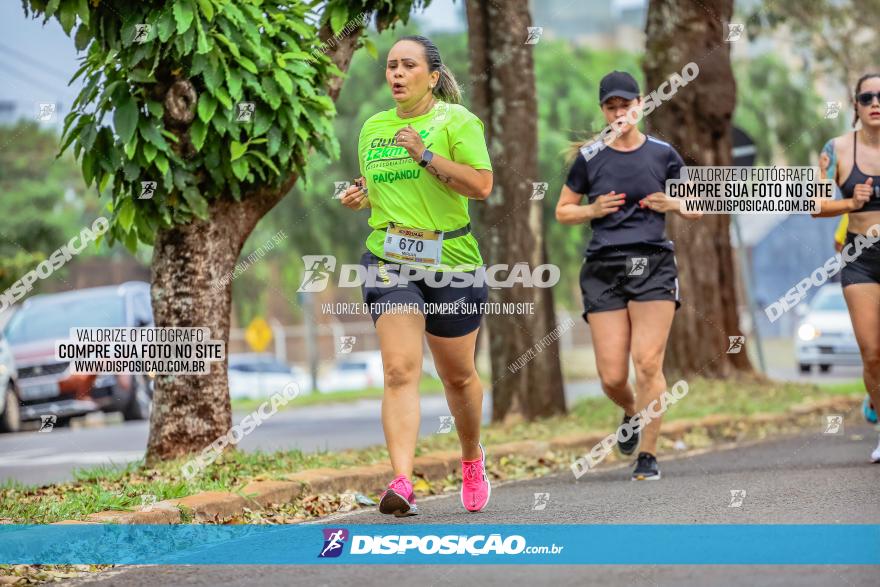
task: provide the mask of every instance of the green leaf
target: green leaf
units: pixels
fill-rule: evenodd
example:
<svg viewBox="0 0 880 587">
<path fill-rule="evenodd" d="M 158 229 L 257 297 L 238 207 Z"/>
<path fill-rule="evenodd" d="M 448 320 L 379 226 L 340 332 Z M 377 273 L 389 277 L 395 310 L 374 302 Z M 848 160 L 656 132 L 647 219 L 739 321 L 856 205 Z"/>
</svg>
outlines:
<svg viewBox="0 0 880 587">
<path fill-rule="evenodd" d="M 169 140 L 174 143 L 178 143 L 179 142 L 179 138 L 173 133 L 163 128 L 160 131 L 163 136 Z"/>
<path fill-rule="evenodd" d="M 214 92 L 213 91 L 214 95 L 217 99 L 227 110 L 231 110 L 233 106 L 232 101 L 226 89 L 222 86 L 218 86 Z"/>
<path fill-rule="evenodd" d="M 193 5 L 187 0 L 178 0 L 173 3 L 173 13 L 177 26 L 176 30 L 178 35 L 184 34 L 191 27 L 194 15 Z"/>
<path fill-rule="evenodd" d="M 50 0 L 46 6 L 45 11 L 46 16 L 49 17 L 54 16 L 56 11 L 58 10 L 60 4 L 60 0 Z"/>
<path fill-rule="evenodd" d="M 278 110 L 282 102 L 282 98 L 277 84 L 270 77 L 262 77 L 262 88 L 266 95 L 266 99 L 273 110 Z"/>
<path fill-rule="evenodd" d="M 117 212 L 117 221 L 122 229 L 126 232 L 130 231 L 134 218 L 136 210 L 132 198 L 126 196 L 122 201 L 122 203 Z"/>
<path fill-rule="evenodd" d="M 136 215 L 134 224 L 140 241 L 152 246 L 154 242 L 154 230 L 151 226 L 148 218 L 144 214 Z"/>
<path fill-rule="evenodd" d="M 183 193 L 184 199 L 192 212 L 198 217 L 202 219 L 208 219 L 208 201 L 200 194 L 196 188 L 188 188 Z"/>
<path fill-rule="evenodd" d="M 207 123 L 213 116 L 217 107 L 217 101 L 210 93 L 203 93 L 199 98 L 197 109 L 199 119 Z"/>
<path fill-rule="evenodd" d="M 76 9 L 76 13 L 85 25 L 88 26 L 89 24 L 90 13 L 89 11 L 88 0 L 78 0 Z"/>
<path fill-rule="evenodd" d="M 214 14 L 214 7 L 211 0 L 198 0 L 198 4 L 201 11 L 205 16 L 208 21 L 213 20 Z"/>
<path fill-rule="evenodd" d="M 146 142 L 142 144 L 142 150 L 147 163 L 152 163 L 155 158 L 158 151 L 156 147 L 150 143 Z"/>
<path fill-rule="evenodd" d="M 97 135 L 97 127 L 93 119 L 91 123 L 84 125 L 79 134 L 79 144 L 81 148 L 87 151 L 91 150 Z"/>
<path fill-rule="evenodd" d="M 141 172 L 141 168 L 138 163 L 132 160 L 128 160 L 123 166 L 124 177 L 125 181 L 129 182 L 133 182 L 137 179 Z"/>
<path fill-rule="evenodd" d="M 138 245 L 137 233 L 135 231 L 131 231 L 126 234 L 123 240 L 125 246 L 132 254 L 136 254 Z"/>
<path fill-rule="evenodd" d="M 330 17 L 331 30 L 334 34 L 338 33 L 345 26 L 348 16 L 348 11 L 345 5 L 341 3 L 334 5 Z"/>
<path fill-rule="evenodd" d="M 258 137 L 267 131 L 272 125 L 275 120 L 273 113 L 268 111 L 264 108 L 257 107 L 254 118 L 253 136 Z"/>
<path fill-rule="evenodd" d="M 155 159 L 155 164 L 163 176 L 168 173 L 169 167 L 169 163 L 167 159 L 164 154 L 159 154 Z"/>
<path fill-rule="evenodd" d="M 146 104 L 148 110 L 150 114 L 156 118 L 161 118 L 164 113 L 164 109 L 162 103 L 154 100 L 149 100 Z"/>
<path fill-rule="evenodd" d="M 77 15 L 76 10 L 77 8 L 73 2 L 67 1 L 61 5 L 58 17 L 60 23 L 65 34 L 69 35 L 76 22 Z"/>
<path fill-rule="evenodd" d="M 223 80 L 222 68 L 217 58 L 213 55 L 211 55 L 202 74 L 208 89 L 212 92 L 216 90 L 216 88 L 220 86 Z"/>
<path fill-rule="evenodd" d="M 226 45 L 232 55 L 239 59 L 240 56 L 240 52 L 237 46 L 229 40 L 226 36 L 221 33 L 217 32 L 212 32 L 213 36 L 218 39 L 225 45 Z"/>
<path fill-rule="evenodd" d="M 237 70 L 232 69 L 226 77 L 226 81 L 231 97 L 236 100 L 240 100 L 242 96 L 242 80 L 241 76 Z"/>
<path fill-rule="evenodd" d="M 90 28 L 84 23 L 78 27 L 74 40 L 75 42 L 75 47 L 77 51 L 82 51 L 87 48 L 92 38 Z"/>
<path fill-rule="evenodd" d="M 309 59 L 310 55 L 302 51 L 289 51 L 281 54 L 280 57 L 284 59 L 292 59 L 296 60 L 305 59 Z"/>
<path fill-rule="evenodd" d="M 208 41 L 207 37 L 204 32 L 200 19 L 195 19 L 196 24 L 197 36 L 197 49 L 196 54 L 204 54 L 210 52 L 212 48 L 212 43 Z"/>
<path fill-rule="evenodd" d="M 83 155 L 81 163 L 83 178 L 87 187 L 91 185 L 94 177 L 94 151 L 86 150 Z"/>
<path fill-rule="evenodd" d="M 285 92 L 289 95 L 293 93 L 293 83 L 290 77 L 287 73 L 282 70 L 278 69 L 273 69 L 273 76 L 274 78 Z"/>
<path fill-rule="evenodd" d="M 139 114 L 137 105 L 134 99 L 128 94 L 115 110 L 113 115 L 114 127 L 122 143 L 126 144 L 130 142 L 137 127 Z"/>
<path fill-rule="evenodd" d="M 244 181 L 248 174 L 249 168 L 248 164 L 246 159 L 240 158 L 232 163 L 232 169 L 235 176 L 239 181 Z"/>
<path fill-rule="evenodd" d="M 158 37 L 161 43 L 167 42 L 174 34 L 176 26 L 175 19 L 171 9 L 167 8 L 163 10 L 158 19 L 157 25 L 158 31 Z"/>
<path fill-rule="evenodd" d="M 262 153 L 258 151 L 252 151 L 248 153 L 248 156 L 253 156 L 261 161 L 268 167 L 273 170 L 276 175 L 280 175 L 280 172 L 276 165 L 267 157 Z"/>
<path fill-rule="evenodd" d="M 103 193 L 113 176 L 109 173 L 105 173 L 101 179 L 97 188 L 99 193 Z"/>
<path fill-rule="evenodd" d="M 190 128 L 190 136 L 192 144 L 197 151 L 201 150 L 205 140 L 207 133 L 208 126 L 200 119 L 196 119 Z"/>
<path fill-rule="evenodd" d="M 133 159 L 136 153 L 138 143 L 137 138 L 133 136 L 132 140 L 124 145 L 124 151 L 128 159 Z"/>
<path fill-rule="evenodd" d="M 254 62 L 248 58 L 244 56 L 238 56 L 237 59 L 238 63 L 246 70 L 254 74 L 258 74 L 258 69 Z"/>
<path fill-rule="evenodd" d="M 280 129 L 274 125 L 269 128 L 268 135 L 267 150 L 269 156 L 274 156 L 278 151 L 280 147 L 282 138 Z"/>
<path fill-rule="evenodd" d="M 374 60 L 378 60 L 378 51 L 376 46 L 371 39 L 365 37 L 362 39 L 365 48 L 367 52 Z"/>
<path fill-rule="evenodd" d="M 139 120 L 138 128 L 141 135 L 148 141 L 157 147 L 160 151 L 166 151 L 168 147 L 167 143 L 160 133 L 154 122 L 143 118 Z"/>
<path fill-rule="evenodd" d="M 247 144 L 243 144 L 237 141 L 232 141 L 230 148 L 231 161 L 234 161 L 242 157 L 247 151 Z"/>
</svg>

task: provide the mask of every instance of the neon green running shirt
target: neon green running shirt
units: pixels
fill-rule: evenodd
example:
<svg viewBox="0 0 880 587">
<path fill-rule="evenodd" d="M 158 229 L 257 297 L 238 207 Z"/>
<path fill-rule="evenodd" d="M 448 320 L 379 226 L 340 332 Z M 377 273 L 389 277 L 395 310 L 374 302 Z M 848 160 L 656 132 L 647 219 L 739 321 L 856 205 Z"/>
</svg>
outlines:
<svg viewBox="0 0 880 587">
<path fill-rule="evenodd" d="M 369 225 L 374 229 L 365 242 L 368 250 L 378 257 L 384 258 L 383 245 L 386 233 L 380 229 L 392 222 L 405 227 L 449 231 L 465 227 L 469 222 L 468 199 L 454 191 L 418 165 L 403 148 L 393 144 L 394 135 L 409 124 L 419 133 L 425 146 L 436 155 L 478 169 L 492 170 L 485 139 L 483 122 L 463 106 L 438 101 L 430 111 L 417 117 L 401 119 L 394 108 L 380 112 L 367 120 L 362 127 L 358 144 L 358 157 L 361 173 L 366 181 L 371 208 Z M 459 270 L 472 270 L 483 264 L 476 239 L 470 234 L 442 241 L 441 266 L 421 266 L 427 269 L 441 270 L 455 267 Z"/>
</svg>

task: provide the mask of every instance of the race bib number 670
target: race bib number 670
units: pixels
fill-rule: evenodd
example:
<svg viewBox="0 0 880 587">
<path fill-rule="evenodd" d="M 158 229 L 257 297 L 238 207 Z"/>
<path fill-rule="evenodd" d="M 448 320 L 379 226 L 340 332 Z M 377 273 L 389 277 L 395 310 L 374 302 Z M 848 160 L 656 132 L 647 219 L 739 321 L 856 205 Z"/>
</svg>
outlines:
<svg viewBox="0 0 880 587">
<path fill-rule="evenodd" d="M 429 265 L 439 265 L 441 260 L 443 233 L 427 229 L 420 229 L 397 226 L 389 227 L 384 243 L 384 253 L 386 258 L 404 262 L 417 263 Z"/>
</svg>

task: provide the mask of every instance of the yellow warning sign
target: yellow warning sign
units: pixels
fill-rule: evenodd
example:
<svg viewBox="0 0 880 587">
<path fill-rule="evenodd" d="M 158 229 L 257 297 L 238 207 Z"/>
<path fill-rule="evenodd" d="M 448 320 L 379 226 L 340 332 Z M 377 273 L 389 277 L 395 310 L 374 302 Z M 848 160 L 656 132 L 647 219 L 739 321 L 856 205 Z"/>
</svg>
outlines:
<svg viewBox="0 0 880 587">
<path fill-rule="evenodd" d="M 245 339 L 249 346 L 256 352 L 262 352 L 272 340 L 272 330 L 266 321 L 261 316 L 256 316 L 247 327 L 245 333 Z"/>
</svg>

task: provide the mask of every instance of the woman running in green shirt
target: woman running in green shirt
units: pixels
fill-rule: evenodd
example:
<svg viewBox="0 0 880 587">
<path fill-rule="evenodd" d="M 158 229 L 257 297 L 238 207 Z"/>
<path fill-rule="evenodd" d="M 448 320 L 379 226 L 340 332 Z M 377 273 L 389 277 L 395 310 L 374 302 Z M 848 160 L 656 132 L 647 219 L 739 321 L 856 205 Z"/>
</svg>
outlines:
<svg viewBox="0 0 880 587">
<path fill-rule="evenodd" d="M 468 199 L 485 200 L 492 189 L 493 177 L 481 121 L 460 104 L 460 91 L 453 76 L 442 62 L 437 47 L 424 36 L 401 37 L 387 56 L 386 79 L 396 106 L 371 117 L 362 125 L 357 154 L 362 175 L 341 197 L 342 204 L 355 210 L 371 207 L 369 224 L 373 230 L 366 242 L 367 250 L 361 260 L 368 278 L 362 290 L 377 329 L 384 368 L 383 427 L 395 476 L 378 505 L 382 513 L 403 516 L 417 514 L 411 479 L 420 418 L 418 388 L 421 373 L 423 336 L 427 337 L 462 447 L 462 505 L 469 511 L 480 511 L 489 500 L 490 489 L 480 437 L 482 386 L 474 363 L 475 347 L 488 287 L 477 278 L 483 265 L 476 240 L 470 232 Z"/>
</svg>

